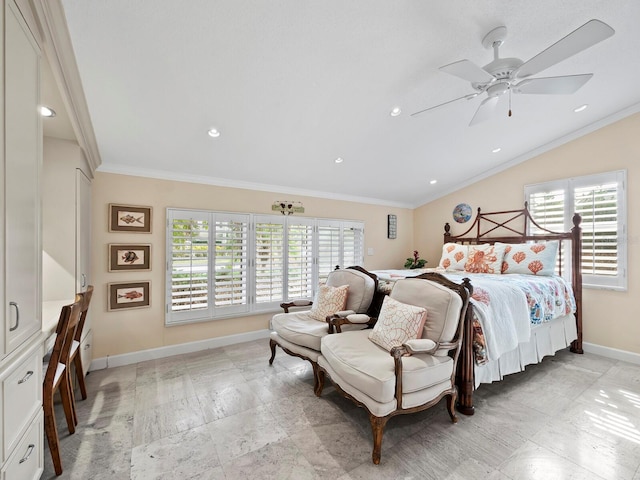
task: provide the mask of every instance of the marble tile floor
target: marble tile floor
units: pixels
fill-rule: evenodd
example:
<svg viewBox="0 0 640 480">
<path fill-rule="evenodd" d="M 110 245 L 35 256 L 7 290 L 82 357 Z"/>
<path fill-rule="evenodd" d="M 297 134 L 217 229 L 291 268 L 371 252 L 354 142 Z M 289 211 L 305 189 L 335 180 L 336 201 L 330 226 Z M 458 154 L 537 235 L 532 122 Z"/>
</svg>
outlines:
<svg viewBox="0 0 640 480">
<path fill-rule="evenodd" d="M 87 379 L 90 398 L 77 401 L 79 425 L 75 435 L 68 435 L 61 406 L 57 412 L 63 459 L 63 479 L 177 479 L 181 480 L 308 479 L 354 480 L 366 479 L 509 480 L 541 479 L 640 480 L 640 366 L 589 354 L 577 355 L 564 351 L 498 383 L 481 386 L 476 393 L 476 415 L 468 417 L 460 414 L 458 424 L 451 424 L 443 402 L 422 413 L 393 417 L 386 426 L 380 466 L 371 464 L 371 433 L 367 414 L 327 386 L 321 399 L 313 396 L 311 365 L 278 349 L 274 366 L 268 366 L 268 339 L 89 373 Z M 45 447 L 45 479 L 55 478 L 49 452 Z"/>
</svg>

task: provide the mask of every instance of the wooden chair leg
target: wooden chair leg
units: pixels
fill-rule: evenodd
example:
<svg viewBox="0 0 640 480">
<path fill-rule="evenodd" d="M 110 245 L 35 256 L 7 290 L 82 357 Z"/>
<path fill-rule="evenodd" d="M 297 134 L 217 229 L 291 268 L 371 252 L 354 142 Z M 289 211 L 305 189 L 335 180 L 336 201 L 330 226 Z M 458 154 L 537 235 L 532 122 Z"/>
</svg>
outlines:
<svg viewBox="0 0 640 480">
<path fill-rule="evenodd" d="M 373 446 L 372 459 L 374 464 L 379 465 L 381 458 L 381 450 L 383 434 L 384 428 L 389 418 L 390 417 L 377 417 L 371 414 L 369 415 L 372 429 L 373 439 Z"/>
<path fill-rule="evenodd" d="M 446 396 L 447 406 L 448 412 L 453 423 L 457 423 L 458 420 L 455 409 L 456 405 L 457 396 L 456 392 Z"/>
<path fill-rule="evenodd" d="M 270 359 L 269 360 L 269 364 L 272 365 L 276 354 L 276 347 L 277 343 L 272 339 L 270 339 L 270 347 L 272 354 Z"/>
<path fill-rule="evenodd" d="M 68 377 L 65 371 L 65 378 L 61 379 L 59 388 L 60 392 L 61 399 L 66 419 L 69 432 L 71 434 L 75 433 L 75 418 L 72 393 L 69 383 Z"/>
<path fill-rule="evenodd" d="M 59 445 L 59 441 L 55 417 L 54 408 L 53 396 L 50 395 L 43 400 L 44 417 L 45 431 L 52 458 L 54 468 L 56 475 L 62 475 L 62 466 Z"/>
<path fill-rule="evenodd" d="M 324 387 L 325 381 L 325 371 L 319 368 L 318 368 L 317 364 L 312 364 L 314 369 L 314 392 L 317 397 L 321 396 Z"/>
<path fill-rule="evenodd" d="M 81 397 L 83 400 L 87 400 L 87 393 L 84 375 L 84 371 L 81 356 L 79 351 L 74 358 L 74 364 L 77 378 L 79 387 L 80 387 Z"/>
</svg>

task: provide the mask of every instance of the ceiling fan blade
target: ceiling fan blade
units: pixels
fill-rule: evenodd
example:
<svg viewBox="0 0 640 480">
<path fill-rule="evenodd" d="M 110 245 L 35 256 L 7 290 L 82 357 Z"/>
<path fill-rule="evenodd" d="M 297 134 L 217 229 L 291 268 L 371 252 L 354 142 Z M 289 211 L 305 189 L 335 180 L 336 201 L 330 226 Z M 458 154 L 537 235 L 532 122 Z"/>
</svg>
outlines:
<svg viewBox="0 0 640 480">
<path fill-rule="evenodd" d="M 440 67 L 440 70 L 473 83 L 485 83 L 490 82 L 495 79 L 493 76 L 472 62 L 465 59 Z"/>
<path fill-rule="evenodd" d="M 427 108 L 413 113 L 409 116 L 416 116 L 420 114 L 439 107 L 464 99 L 470 99 L 475 97 L 480 94 L 478 93 L 474 93 L 467 95 L 433 106 Z"/>
<path fill-rule="evenodd" d="M 499 96 L 492 96 L 494 97 L 489 97 L 482 101 L 474 115 L 469 125 L 472 126 L 482 122 L 490 118 L 493 114 L 495 110 L 499 100 Z"/>
<path fill-rule="evenodd" d="M 519 78 L 524 78 L 530 76 L 546 69 L 600 42 L 613 35 L 616 32 L 610 26 L 599 20 L 593 19 L 572 32 L 560 40 L 521 65 L 515 72 L 515 76 Z"/>
<path fill-rule="evenodd" d="M 514 93 L 533 94 L 571 94 L 575 92 L 580 88 L 588 81 L 592 78 L 593 74 L 581 74 L 576 75 L 553 77 L 526 79 L 515 85 L 513 89 Z"/>
</svg>

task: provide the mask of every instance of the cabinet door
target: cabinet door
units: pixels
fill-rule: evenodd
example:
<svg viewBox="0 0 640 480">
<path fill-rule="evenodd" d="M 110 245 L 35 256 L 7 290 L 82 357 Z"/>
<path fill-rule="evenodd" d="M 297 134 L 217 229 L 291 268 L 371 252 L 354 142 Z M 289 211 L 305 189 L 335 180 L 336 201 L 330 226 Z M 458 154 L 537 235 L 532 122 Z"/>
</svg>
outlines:
<svg viewBox="0 0 640 480">
<path fill-rule="evenodd" d="M 40 87 L 40 51 L 28 28 L 14 3 L 10 1 L 5 3 L 5 120 L 5 217 L 4 221 L 5 237 L 5 307 L 5 354 L 9 353 L 41 328 L 40 313 L 40 254 L 39 177 L 42 147 L 41 120 L 38 110 Z"/>
</svg>

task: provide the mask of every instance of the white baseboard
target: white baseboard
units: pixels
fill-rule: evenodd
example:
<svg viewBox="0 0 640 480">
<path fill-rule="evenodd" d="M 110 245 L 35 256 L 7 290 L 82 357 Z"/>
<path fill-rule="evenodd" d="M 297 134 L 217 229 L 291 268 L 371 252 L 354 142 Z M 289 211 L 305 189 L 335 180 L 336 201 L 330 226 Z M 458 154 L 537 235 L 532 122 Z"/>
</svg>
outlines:
<svg viewBox="0 0 640 480">
<path fill-rule="evenodd" d="M 115 355 L 93 359 L 90 366 L 89 370 L 97 370 L 127 365 L 176 355 L 221 347 L 240 343 L 268 338 L 270 331 L 266 329 L 256 331 L 214 338 L 198 341 L 156 348 L 123 354 Z"/>
<path fill-rule="evenodd" d="M 583 342 L 583 350 L 588 353 L 592 353 L 613 359 L 640 365 L 640 354 L 608 347 L 605 347 L 600 345 Z"/>
</svg>

